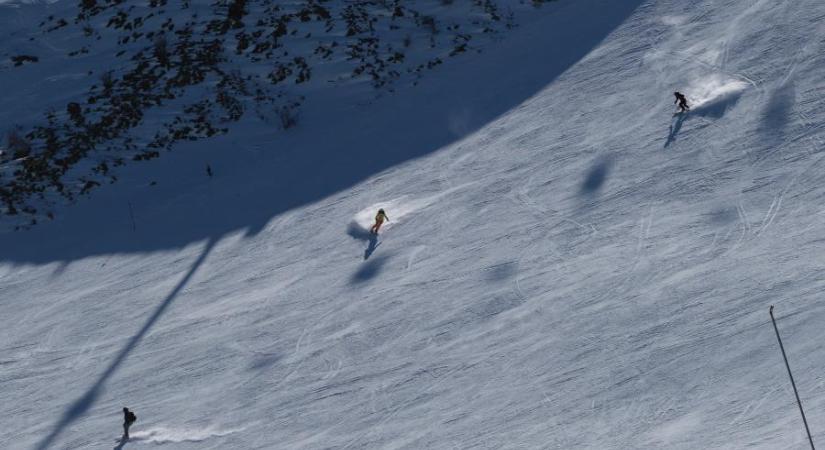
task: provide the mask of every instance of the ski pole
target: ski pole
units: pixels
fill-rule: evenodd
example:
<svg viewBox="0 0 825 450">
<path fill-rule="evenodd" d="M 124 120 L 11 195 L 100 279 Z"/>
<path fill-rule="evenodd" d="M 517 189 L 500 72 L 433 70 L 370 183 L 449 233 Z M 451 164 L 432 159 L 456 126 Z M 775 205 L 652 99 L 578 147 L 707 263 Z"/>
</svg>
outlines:
<svg viewBox="0 0 825 450">
<path fill-rule="evenodd" d="M 802 405 L 794 379 L 792 375 L 788 360 L 781 339 L 773 312 L 774 305 L 771 305 L 769 311 L 783 357 L 789 376 L 796 398 L 810 444 L 812 450 L 815 450 L 814 444 L 811 435 L 804 411 Z"/>
</svg>

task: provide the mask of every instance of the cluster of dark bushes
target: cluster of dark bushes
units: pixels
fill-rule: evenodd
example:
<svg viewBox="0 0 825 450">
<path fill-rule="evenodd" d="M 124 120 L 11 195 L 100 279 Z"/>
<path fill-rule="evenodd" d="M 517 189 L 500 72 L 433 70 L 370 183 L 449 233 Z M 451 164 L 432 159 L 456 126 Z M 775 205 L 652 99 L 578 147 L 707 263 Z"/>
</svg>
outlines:
<svg viewBox="0 0 825 450">
<path fill-rule="evenodd" d="M 148 0 L 139 6 L 124 0 L 79 0 L 74 18 L 49 17 L 40 24 L 43 33 L 70 33 L 74 26 L 89 42 L 69 55 L 89 53 L 105 33 L 117 35 L 119 68 L 101 74 L 86 96 L 47 114 L 43 123 L 24 129 L 15 127 L 6 134 L 5 150 L 0 156 L 0 215 L 26 215 L 33 224 L 37 217 L 52 215 L 40 210 L 55 195 L 70 200 L 116 178 L 113 169 L 127 162 L 154 159 L 177 142 L 207 138 L 228 131 L 228 125 L 251 111 L 263 118 L 273 116 L 275 125 L 285 130 L 297 125 L 303 100 L 300 87 L 314 79 L 316 65 L 330 63 L 349 67 L 349 79 L 366 80 L 377 89 L 389 89 L 406 77 L 411 85 L 425 72 L 443 63 L 444 59 L 472 50 L 475 37 L 514 27 L 512 12 L 503 12 L 495 0 L 471 0 L 462 3 L 442 0 L 443 8 L 468 7 L 475 13 L 469 24 L 443 20 L 415 9 L 422 3 L 411 0 L 297 0 L 291 3 L 277 0 L 214 0 L 209 4 L 209 17 L 198 17 L 204 10 L 185 0 Z M 149 112 L 164 109 L 175 111 L 173 120 L 157 121 Z M 16 66 L 38 61 L 37 56 L 23 55 L 12 58 Z M 340 78 L 320 81 L 338 82 Z"/>
</svg>

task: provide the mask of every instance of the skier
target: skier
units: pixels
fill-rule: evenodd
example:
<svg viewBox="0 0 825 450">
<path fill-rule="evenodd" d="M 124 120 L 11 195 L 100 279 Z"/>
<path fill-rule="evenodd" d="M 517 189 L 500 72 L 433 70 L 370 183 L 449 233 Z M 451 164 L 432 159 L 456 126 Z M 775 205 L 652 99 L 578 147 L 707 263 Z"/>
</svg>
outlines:
<svg viewBox="0 0 825 450">
<path fill-rule="evenodd" d="M 673 104 L 678 103 L 680 110 L 680 112 L 684 112 L 689 110 L 690 109 L 687 103 L 687 99 L 684 95 L 677 91 L 678 92 L 674 92 L 674 96 L 677 97 Z"/>
<path fill-rule="evenodd" d="M 383 209 L 379 209 L 379 210 L 375 218 L 375 224 L 371 227 L 370 232 L 372 234 L 377 234 L 384 221 L 385 220 L 389 221 L 390 220 Z"/>
<path fill-rule="evenodd" d="M 137 419 L 136 415 L 131 411 L 125 407 L 123 409 L 124 417 L 123 430 L 124 428 L 123 440 L 129 440 L 129 428 Z"/>
</svg>

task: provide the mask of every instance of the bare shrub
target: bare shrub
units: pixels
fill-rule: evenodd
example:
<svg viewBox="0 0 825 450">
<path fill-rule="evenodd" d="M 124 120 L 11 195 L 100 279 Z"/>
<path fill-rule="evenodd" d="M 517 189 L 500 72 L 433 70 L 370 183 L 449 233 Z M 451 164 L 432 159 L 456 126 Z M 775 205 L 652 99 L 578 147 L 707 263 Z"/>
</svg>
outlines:
<svg viewBox="0 0 825 450">
<path fill-rule="evenodd" d="M 112 90 L 114 86 L 114 80 L 113 75 L 111 71 L 108 71 L 103 73 L 100 77 L 101 84 L 103 85 L 105 95 L 110 95 Z"/>
<path fill-rule="evenodd" d="M 24 158 L 30 155 L 32 149 L 30 141 L 26 137 L 22 135 L 19 128 L 15 127 L 7 132 L 7 148 L 11 158 L 16 159 Z"/>
<path fill-rule="evenodd" d="M 165 36 L 161 34 L 154 40 L 153 45 L 153 51 L 154 55 L 160 63 L 164 66 L 168 66 L 169 62 L 169 58 L 168 45 L 167 40 Z"/>
<path fill-rule="evenodd" d="M 281 107 L 278 111 L 278 115 L 282 128 L 286 130 L 293 127 L 297 124 L 298 115 L 297 114 L 296 108 L 291 105 Z"/>
</svg>

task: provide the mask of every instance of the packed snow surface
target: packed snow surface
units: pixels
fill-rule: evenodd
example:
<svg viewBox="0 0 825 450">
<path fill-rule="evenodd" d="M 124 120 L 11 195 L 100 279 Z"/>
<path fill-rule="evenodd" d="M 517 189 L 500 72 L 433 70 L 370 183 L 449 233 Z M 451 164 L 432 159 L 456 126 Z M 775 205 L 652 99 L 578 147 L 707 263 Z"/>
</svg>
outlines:
<svg viewBox="0 0 825 450">
<path fill-rule="evenodd" d="M 825 3 L 820 0 L 564 0 L 544 5 L 534 19 L 481 53 L 447 64 L 420 83 L 368 104 L 349 103 L 345 95 L 327 95 L 289 132 L 275 131 L 249 118 L 224 136 L 183 146 L 157 160 L 124 168 L 119 181 L 31 230 L 0 234 L 0 449 L 147 448 L 321 448 L 802 449 L 808 444 L 767 311 L 772 303 L 816 442 L 825 442 L 825 348 L 822 344 L 825 231 L 825 116 L 820 99 L 825 90 Z M 137 412 L 130 442 L 119 442 L 123 405 Z M 391 219 L 377 239 L 365 233 L 380 206 Z M 685 92 L 694 110 L 675 116 L 673 91 Z"/>
</svg>

